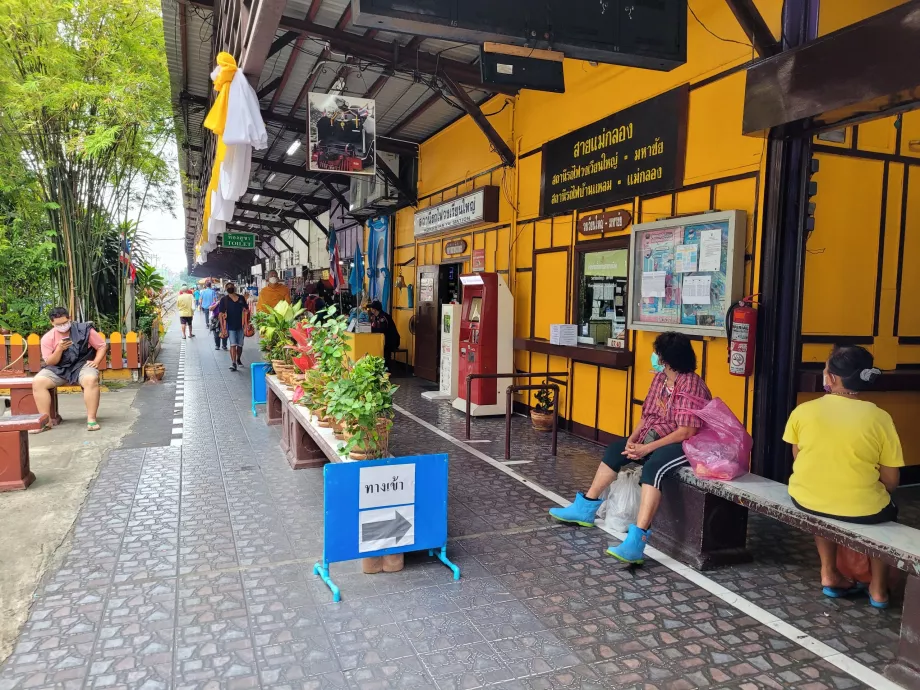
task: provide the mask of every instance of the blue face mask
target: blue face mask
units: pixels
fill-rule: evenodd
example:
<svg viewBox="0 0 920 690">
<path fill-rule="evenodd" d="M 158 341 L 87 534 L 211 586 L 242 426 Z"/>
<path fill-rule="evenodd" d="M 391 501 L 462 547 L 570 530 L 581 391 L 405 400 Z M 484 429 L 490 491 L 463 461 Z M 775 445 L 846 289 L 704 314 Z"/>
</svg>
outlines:
<svg viewBox="0 0 920 690">
<path fill-rule="evenodd" d="M 656 352 L 651 355 L 651 364 L 652 368 L 655 373 L 662 373 L 665 369 L 658 356 Z"/>
</svg>

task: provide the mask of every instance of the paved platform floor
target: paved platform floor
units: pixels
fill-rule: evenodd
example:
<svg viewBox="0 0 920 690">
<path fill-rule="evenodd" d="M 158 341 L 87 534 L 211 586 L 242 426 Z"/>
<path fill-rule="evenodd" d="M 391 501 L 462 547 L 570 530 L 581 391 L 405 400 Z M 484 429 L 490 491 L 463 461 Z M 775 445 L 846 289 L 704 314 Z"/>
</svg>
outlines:
<svg viewBox="0 0 920 690">
<path fill-rule="evenodd" d="M 894 653 L 900 612 L 876 612 L 864 601 L 831 602 L 820 595 L 814 551 L 808 538 L 769 520 L 751 518 L 750 537 L 756 563 L 707 575 L 710 579 L 770 612 L 769 624 L 762 623 L 697 582 L 654 561 L 639 569 L 623 568 L 601 554 L 610 538 L 598 529 L 570 529 L 547 521 L 550 499 L 476 455 L 501 457 L 500 422 L 475 421 L 475 434 L 495 441 L 461 448 L 405 415 L 398 416 L 390 448 L 395 454 L 450 453 L 449 553 L 464 574 L 458 583 L 440 563 L 412 555 L 401 573 L 363 576 L 357 563 L 332 566 L 344 600 L 336 605 L 311 569 L 322 549 L 322 470 L 292 471 L 280 452 L 278 431 L 249 413 L 249 372 L 229 372 L 226 352 L 215 352 L 210 338 L 180 341 L 171 333 L 165 347 L 176 356 L 176 377 L 150 394 L 151 428 L 109 455 L 76 522 L 70 553 L 40 588 L 14 652 L 0 671 L 0 690 L 19 688 L 478 688 L 798 688 L 812 690 L 874 687 L 820 657 L 831 656 L 879 672 Z M 563 436 L 558 460 L 548 457 L 548 439 L 529 430 L 527 419 L 515 421 L 515 459 L 531 461 L 509 469 L 562 496 L 584 487 L 600 456 L 599 447 Z M 402 409 L 462 439 L 462 416 L 421 399 L 419 382 L 404 378 L 398 397 Z M 812 650 L 790 639 L 784 621 L 825 644 Z M 258 356 L 251 342 L 244 360 Z"/>
</svg>

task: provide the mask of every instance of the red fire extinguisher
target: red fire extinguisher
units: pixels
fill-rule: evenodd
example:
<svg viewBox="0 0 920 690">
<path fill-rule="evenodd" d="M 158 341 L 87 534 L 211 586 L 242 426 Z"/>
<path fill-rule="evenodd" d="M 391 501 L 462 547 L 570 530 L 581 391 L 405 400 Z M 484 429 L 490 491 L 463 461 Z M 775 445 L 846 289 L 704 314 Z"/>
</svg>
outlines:
<svg viewBox="0 0 920 690">
<path fill-rule="evenodd" d="M 729 341 L 728 346 L 728 352 L 729 374 L 737 376 L 749 376 L 753 374 L 757 321 L 757 311 L 753 305 L 757 295 L 751 295 L 733 304 L 729 309 L 726 316 L 726 328 Z"/>
</svg>

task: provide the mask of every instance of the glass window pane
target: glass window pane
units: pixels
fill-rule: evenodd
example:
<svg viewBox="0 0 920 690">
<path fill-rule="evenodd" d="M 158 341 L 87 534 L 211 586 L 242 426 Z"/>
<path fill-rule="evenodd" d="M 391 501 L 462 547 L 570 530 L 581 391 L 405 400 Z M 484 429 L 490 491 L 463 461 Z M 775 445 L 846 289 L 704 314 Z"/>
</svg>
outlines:
<svg viewBox="0 0 920 690">
<path fill-rule="evenodd" d="M 626 300 L 628 248 L 580 253 L 580 281 L 578 297 L 577 321 L 579 326 L 579 342 L 583 344 L 595 344 L 606 345 L 609 338 L 622 337 L 626 323 Z"/>
</svg>

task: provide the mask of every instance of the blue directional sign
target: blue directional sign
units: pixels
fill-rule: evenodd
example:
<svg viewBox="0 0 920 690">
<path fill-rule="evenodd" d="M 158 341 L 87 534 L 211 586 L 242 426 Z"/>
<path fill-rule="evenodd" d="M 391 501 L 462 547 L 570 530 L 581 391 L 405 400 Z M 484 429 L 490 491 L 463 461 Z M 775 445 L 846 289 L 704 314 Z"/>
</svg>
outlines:
<svg viewBox="0 0 920 690">
<path fill-rule="evenodd" d="M 339 591 L 329 577 L 329 563 L 411 551 L 428 550 L 453 570 L 455 579 L 459 578 L 459 569 L 446 558 L 447 519 L 448 456 L 443 454 L 327 464 L 324 469 L 324 561 L 314 566 L 314 572 L 322 577 L 333 593 L 334 600 L 339 601 Z"/>
</svg>

